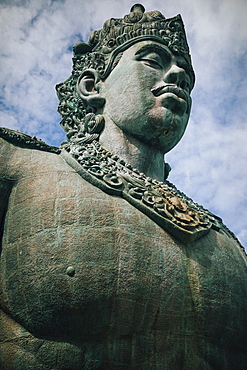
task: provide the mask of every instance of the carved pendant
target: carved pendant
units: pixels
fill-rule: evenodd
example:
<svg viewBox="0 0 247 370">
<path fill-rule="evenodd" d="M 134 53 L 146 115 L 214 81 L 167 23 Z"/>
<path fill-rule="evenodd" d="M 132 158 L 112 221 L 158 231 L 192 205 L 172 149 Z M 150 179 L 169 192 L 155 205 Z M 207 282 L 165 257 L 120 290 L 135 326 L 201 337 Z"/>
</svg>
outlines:
<svg viewBox="0 0 247 370">
<path fill-rule="evenodd" d="M 109 194 L 121 196 L 131 204 L 148 216 L 170 234 L 185 244 L 187 244 L 207 233 L 212 228 L 219 231 L 220 225 L 217 219 L 208 211 L 194 202 L 176 189 L 175 186 L 168 182 L 163 183 L 145 176 L 145 175 L 134 169 L 116 156 L 101 147 L 99 143 L 95 141 L 90 144 L 81 145 L 78 143 L 65 143 L 61 154 L 66 161 L 70 165 L 86 180 Z"/>
</svg>

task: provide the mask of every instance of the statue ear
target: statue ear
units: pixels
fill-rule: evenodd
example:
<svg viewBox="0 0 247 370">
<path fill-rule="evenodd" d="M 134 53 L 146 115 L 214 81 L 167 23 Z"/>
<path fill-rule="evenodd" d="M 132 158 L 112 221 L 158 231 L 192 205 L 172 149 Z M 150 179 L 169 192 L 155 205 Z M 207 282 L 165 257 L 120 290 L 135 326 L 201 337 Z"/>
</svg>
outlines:
<svg viewBox="0 0 247 370">
<path fill-rule="evenodd" d="M 99 90 L 100 79 L 99 79 L 96 71 L 92 69 L 86 69 L 82 74 L 78 80 L 76 90 L 77 88 L 77 92 L 82 100 L 85 108 L 87 112 L 91 112 L 95 113 L 101 108 L 102 108 L 105 102 L 105 99 L 100 95 Z"/>
</svg>

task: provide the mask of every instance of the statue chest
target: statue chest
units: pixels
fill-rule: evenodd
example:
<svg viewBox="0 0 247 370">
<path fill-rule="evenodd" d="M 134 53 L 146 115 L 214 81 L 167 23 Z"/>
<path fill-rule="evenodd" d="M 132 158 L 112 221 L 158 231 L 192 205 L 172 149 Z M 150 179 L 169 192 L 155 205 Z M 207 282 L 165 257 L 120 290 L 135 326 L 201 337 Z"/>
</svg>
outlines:
<svg viewBox="0 0 247 370">
<path fill-rule="evenodd" d="M 233 241 L 214 231 L 186 247 L 181 242 L 177 241 L 148 217 L 121 198 L 108 195 L 85 181 L 60 160 L 50 171 L 34 170 L 15 184 L 11 193 L 4 228 L 1 259 L 1 303 L 5 311 L 35 336 L 53 340 L 81 343 L 102 342 L 102 348 L 111 344 L 124 353 L 123 346 L 128 342 L 126 353 L 131 356 L 133 337 L 138 335 L 138 351 L 144 349 L 147 356 L 152 352 L 151 345 L 159 346 L 158 352 L 165 353 L 164 349 L 183 340 L 179 350 L 199 346 L 198 338 L 211 338 L 209 342 L 218 336 L 226 339 L 234 333 L 242 338 L 242 330 L 247 304 L 245 298 L 246 263 Z"/>
<path fill-rule="evenodd" d="M 146 216 L 122 199 L 110 196 L 86 182 L 73 172 L 55 171 L 22 179 L 12 191 L 7 212 L 3 239 L 2 262 L 3 296 L 8 308 L 27 329 L 46 335 L 45 331 L 50 330 L 54 333 L 64 331 L 64 335 L 73 335 L 80 326 L 80 336 L 96 334 L 115 325 L 121 333 L 127 334 L 134 325 L 141 329 L 154 324 L 156 315 L 160 308 L 160 297 L 164 296 L 162 305 L 179 314 L 186 303 L 189 286 L 186 274 L 186 257 L 180 246 L 169 235 Z"/>
</svg>

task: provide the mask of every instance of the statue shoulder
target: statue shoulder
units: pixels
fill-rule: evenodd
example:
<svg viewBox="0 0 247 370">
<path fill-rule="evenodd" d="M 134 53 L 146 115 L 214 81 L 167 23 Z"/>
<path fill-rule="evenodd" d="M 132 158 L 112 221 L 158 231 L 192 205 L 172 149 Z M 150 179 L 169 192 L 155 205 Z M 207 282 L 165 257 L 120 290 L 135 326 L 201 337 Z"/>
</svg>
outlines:
<svg viewBox="0 0 247 370">
<path fill-rule="evenodd" d="M 31 136 L 20 131 L 14 130 L 8 128 L 2 127 L 0 127 L 0 138 L 1 138 L 10 143 L 18 147 L 30 149 L 35 149 L 54 153 L 59 154 L 61 151 L 58 147 L 52 146 L 39 139 L 34 136 Z M 1 144 L 1 150 L 5 150 Z"/>
<path fill-rule="evenodd" d="M 56 155 L 60 153 L 60 149 L 56 147 L 47 144 L 43 141 L 34 137 L 28 135 L 22 132 L 3 127 L 0 127 L 0 182 L 12 181 L 10 182 L 15 181 L 23 176 L 24 171 L 31 169 L 29 163 L 32 156 L 36 153 L 41 160 L 40 151 L 44 154 L 42 157 L 49 152 Z"/>
</svg>

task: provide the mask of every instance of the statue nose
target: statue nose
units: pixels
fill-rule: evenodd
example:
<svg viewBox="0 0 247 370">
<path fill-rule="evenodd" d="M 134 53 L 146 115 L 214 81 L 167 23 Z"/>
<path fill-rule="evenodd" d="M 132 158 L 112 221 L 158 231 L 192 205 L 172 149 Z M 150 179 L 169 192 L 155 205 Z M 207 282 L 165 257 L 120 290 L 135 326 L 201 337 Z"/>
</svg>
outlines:
<svg viewBox="0 0 247 370">
<path fill-rule="evenodd" d="M 164 78 L 164 82 L 170 84 L 174 84 L 183 89 L 186 87 L 186 73 L 184 69 L 180 67 L 175 64 L 173 64 L 170 69 L 166 72 Z"/>
</svg>

